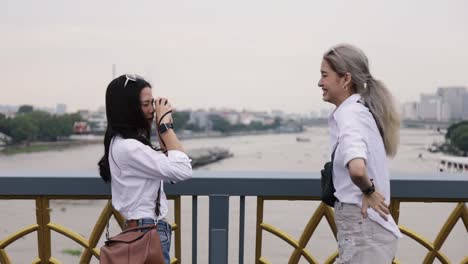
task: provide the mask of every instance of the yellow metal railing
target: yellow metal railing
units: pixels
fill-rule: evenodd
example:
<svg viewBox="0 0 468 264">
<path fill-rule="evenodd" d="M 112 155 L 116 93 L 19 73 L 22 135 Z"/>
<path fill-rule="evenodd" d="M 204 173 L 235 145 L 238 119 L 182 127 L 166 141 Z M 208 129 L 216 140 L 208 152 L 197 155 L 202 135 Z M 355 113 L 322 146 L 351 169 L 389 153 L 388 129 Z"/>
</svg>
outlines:
<svg viewBox="0 0 468 264">
<path fill-rule="evenodd" d="M 64 226 L 50 221 L 50 201 L 58 199 L 72 199 L 70 200 L 93 199 L 88 196 L 85 197 L 77 196 L 55 197 L 51 196 L 39 196 L 31 199 L 35 199 L 36 203 L 36 223 L 21 229 L 5 238 L 0 241 L 0 263 L 5 264 L 13 264 L 6 251 L 6 247 L 21 238 L 33 232 L 37 232 L 38 257 L 31 263 L 48 263 L 57 264 L 61 262 L 53 257 L 51 251 L 52 246 L 51 239 L 51 231 L 56 232 L 72 240 L 85 249 L 84 250 L 78 263 L 89 263 L 94 255 L 99 260 L 100 248 L 101 245 L 97 245 L 106 227 L 113 215 L 121 229 L 124 227 L 124 219 L 117 211 L 113 209 L 110 201 L 106 204 L 96 222 L 89 238 L 86 238 Z M 180 196 L 167 198 L 174 200 L 175 207 L 174 209 L 175 223 L 171 223 L 175 239 L 175 256 L 171 261 L 172 264 L 176 264 L 181 263 L 181 239 L 180 228 L 181 216 L 180 211 L 181 205 Z"/>
<path fill-rule="evenodd" d="M 326 219 L 336 240 L 337 232 L 333 210 L 322 202 L 311 217 L 304 229 L 299 239 L 295 239 L 282 230 L 263 221 L 264 209 L 264 202 L 270 200 L 291 200 L 291 197 L 257 197 L 257 203 L 256 243 L 255 258 L 257 264 L 267 264 L 271 263 L 266 257 L 262 256 L 262 238 L 263 232 L 267 232 L 277 237 L 293 247 L 293 252 L 289 258 L 288 264 L 298 264 L 301 257 L 305 258 L 309 263 L 317 264 L 319 263 L 305 247 L 308 243 L 321 220 Z M 399 225 L 401 232 L 427 249 L 428 251 L 422 263 L 427 264 L 433 263 L 436 258 L 442 263 L 447 264 L 451 262 L 447 256 L 443 254 L 441 250 L 447 238 L 459 220 L 462 220 L 468 233 L 468 210 L 465 202 L 459 202 L 450 214 L 433 242 L 414 231 L 404 226 Z M 399 213 L 401 200 L 392 200 L 390 207 L 391 213 L 397 223 L 399 219 Z M 329 264 L 333 263 L 338 256 L 338 252 L 336 251 L 326 259 L 324 263 Z M 298 197 L 293 200 L 317 200 L 309 197 Z M 468 256 L 463 259 L 461 263 L 468 264 Z M 417 200 L 421 202 L 429 202 L 432 200 Z M 400 263 L 396 258 L 393 263 Z M 468 254 L 468 244 L 466 253 Z"/>
<path fill-rule="evenodd" d="M 56 232 L 74 241 L 84 249 L 80 259 L 79 263 L 89 263 L 92 257 L 99 258 L 99 240 L 103 233 L 110 218 L 114 216 L 121 228 L 123 228 L 124 220 L 120 214 L 114 210 L 108 201 L 97 220 L 90 237 L 86 238 L 62 225 L 50 221 L 50 211 L 49 202 L 60 197 L 39 196 L 35 198 L 36 204 L 36 223 L 21 229 L 0 241 L 0 263 L 8 264 L 12 263 L 6 251 L 7 247 L 19 239 L 33 232 L 37 232 L 38 256 L 32 263 L 61 263 L 51 255 L 51 231 Z M 300 237 L 296 239 L 280 229 L 263 221 L 264 209 L 264 202 L 271 200 L 291 200 L 291 197 L 257 197 L 256 247 L 255 254 L 256 263 L 271 263 L 268 259 L 262 255 L 262 233 L 267 232 L 277 237 L 293 248 L 292 254 L 289 258 L 289 264 L 297 264 L 302 257 L 310 263 L 319 263 L 306 248 L 308 243 L 322 219 L 325 218 L 336 239 L 336 229 L 333 210 L 325 204 L 321 203 L 309 220 Z M 462 202 L 457 204 L 445 222 L 434 241 L 429 240 L 416 232 L 404 226 L 399 226 L 402 233 L 415 241 L 428 250 L 422 263 L 426 264 L 433 263 L 435 259 L 443 263 L 452 263 L 449 259 L 441 250 L 447 238 L 459 220 L 463 221 L 468 233 L 468 210 L 466 204 Z M 181 263 L 181 234 L 180 230 L 181 214 L 181 200 L 180 196 L 171 197 L 175 204 L 174 213 L 176 222 L 172 224 L 175 240 L 175 256 L 170 263 Z M 399 219 L 399 212 L 401 200 L 393 200 L 390 206 L 391 213 L 397 223 Z M 324 263 L 329 264 L 333 263 L 339 253 L 335 252 L 326 259 Z M 298 197 L 293 200 L 316 200 L 309 197 Z M 72 197 L 65 199 L 82 199 L 82 197 Z M 468 263 L 468 256 L 461 262 Z M 396 259 L 393 263 L 400 263 Z"/>
</svg>

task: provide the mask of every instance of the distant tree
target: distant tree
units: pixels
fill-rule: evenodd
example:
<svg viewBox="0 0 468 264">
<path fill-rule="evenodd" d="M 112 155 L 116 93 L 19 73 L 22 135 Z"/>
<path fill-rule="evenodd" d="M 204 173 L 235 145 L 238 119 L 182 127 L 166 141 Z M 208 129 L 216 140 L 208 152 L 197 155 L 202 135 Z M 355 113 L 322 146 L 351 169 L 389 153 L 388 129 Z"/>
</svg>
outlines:
<svg viewBox="0 0 468 264">
<path fill-rule="evenodd" d="M 215 131 L 219 131 L 223 133 L 226 133 L 230 131 L 231 130 L 231 126 L 229 122 L 225 119 L 222 117 L 218 115 L 212 115 L 211 114 L 210 119 L 212 123 L 212 129 Z"/>
<path fill-rule="evenodd" d="M 62 137 L 66 137 L 70 136 L 73 132 L 73 125 L 75 122 L 82 121 L 82 116 L 77 113 L 73 113 L 75 114 L 67 114 L 55 117 L 56 119 L 56 124 L 58 124 L 57 128 L 58 134 L 57 133 L 57 138 Z"/>
<path fill-rule="evenodd" d="M 243 131 L 247 130 L 247 126 L 241 123 L 239 123 L 232 125 L 231 128 L 232 131 Z"/>
<path fill-rule="evenodd" d="M 265 128 L 261 122 L 257 121 L 253 121 L 249 124 L 248 129 L 251 130 L 257 131 L 260 130 L 264 130 Z"/>
<path fill-rule="evenodd" d="M 281 118 L 279 117 L 275 117 L 274 121 L 272 125 L 272 128 L 276 128 L 280 127 L 281 123 Z"/>
<path fill-rule="evenodd" d="M 0 131 L 12 137 L 14 143 L 29 142 L 36 140 L 47 141 L 55 141 L 72 134 L 73 130 L 73 125 L 75 121 L 81 121 L 82 119 L 79 114 L 67 114 L 59 116 L 49 114 L 49 113 L 41 111 L 31 111 L 33 112 L 24 113 L 11 119 L 0 120 Z"/>
<path fill-rule="evenodd" d="M 24 142 L 30 142 L 36 139 L 39 131 L 39 127 L 37 125 L 32 119 L 30 116 L 26 115 L 21 115 L 23 116 L 18 116 L 12 120 L 10 135 L 15 143 Z"/>
<path fill-rule="evenodd" d="M 10 119 L 6 118 L 6 116 L 5 115 L 0 113 L 0 132 L 1 132 L 5 134 L 10 135 Z"/>
<path fill-rule="evenodd" d="M 3 132 L 4 128 L 5 129 L 7 121 L 6 116 L 4 114 L 0 113 L 0 132 Z"/>
<path fill-rule="evenodd" d="M 468 124 L 465 124 L 458 126 L 451 132 L 451 136 L 450 141 L 453 146 L 460 150 L 464 152 L 468 152 Z"/>
<path fill-rule="evenodd" d="M 172 115 L 174 123 L 173 123 L 175 131 L 186 129 L 188 122 L 190 118 L 190 113 L 186 111 L 182 111 L 180 112 L 173 112 Z"/>
<path fill-rule="evenodd" d="M 17 113 L 20 114 L 30 113 L 34 111 L 34 110 L 33 106 L 29 105 L 21 105 L 18 110 Z"/>
<path fill-rule="evenodd" d="M 468 121 L 464 121 L 456 123 L 455 123 L 449 126 L 446 133 L 445 137 L 446 139 L 450 139 L 453 131 L 457 129 L 459 126 L 468 125 Z"/>
<path fill-rule="evenodd" d="M 197 125 L 192 123 L 188 123 L 185 127 L 186 130 L 196 131 L 196 132 L 204 130 Z"/>
</svg>

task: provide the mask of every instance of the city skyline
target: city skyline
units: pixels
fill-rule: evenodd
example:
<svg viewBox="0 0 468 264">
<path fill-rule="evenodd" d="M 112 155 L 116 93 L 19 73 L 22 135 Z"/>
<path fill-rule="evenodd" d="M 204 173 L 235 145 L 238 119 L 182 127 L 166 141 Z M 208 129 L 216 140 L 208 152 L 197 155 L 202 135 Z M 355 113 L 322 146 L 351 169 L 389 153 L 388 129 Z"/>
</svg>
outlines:
<svg viewBox="0 0 468 264">
<path fill-rule="evenodd" d="M 417 100 L 401 103 L 397 105 L 402 120 L 434 120 L 443 121 L 468 119 L 468 87 L 462 86 L 451 86 L 447 87 L 439 87 L 431 93 L 426 92 L 420 94 Z M 334 108 L 333 104 L 329 104 L 317 111 L 313 110 L 308 112 L 290 112 L 280 109 L 250 109 L 246 107 L 222 107 L 182 108 L 177 108 L 176 111 L 184 111 L 195 112 L 200 111 L 213 112 L 243 112 L 293 115 L 308 118 L 327 118 Z M 65 113 L 88 112 L 100 112 L 105 113 L 105 106 L 101 106 L 91 109 L 82 108 L 72 111 L 68 111 L 68 106 L 62 103 L 58 103 L 54 106 L 47 106 L 29 105 L 38 110 L 60 115 Z M 10 105 L 6 105 L 0 104 L 0 113 L 11 116 L 15 115 L 20 106 L 28 104 Z"/>
<path fill-rule="evenodd" d="M 143 75 L 154 85 L 154 96 L 162 95 L 170 98 L 178 109 L 218 108 L 223 107 L 236 109 L 267 110 L 279 109 L 291 113 L 308 113 L 330 107 L 321 98 L 321 90 L 317 85 L 322 54 L 334 44 L 345 42 L 357 45 L 368 55 L 372 74 L 386 84 L 400 104 L 411 101 L 417 101 L 421 93 L 431 93 L 439 87 L 456 86 L 468 86 L 468 56 L 468 35 L 464 26 L 468 23 L 468 3 L 464 1 L 452 1 L 445 3 L 438 1 L 397 1 L 378 3 L 374 1 L 336 2 L 316 2 L 242 1 L 223 3 L 211 0 L 175 3 L 161 1 L 145 1 L 139 6 L 130 1 L 117 3 L 113 1 L 65 3 L 50 1 L 38 3 L 31 1 L 22 2 L 8 1 L 0 12 L 0 32 L 4 38 L 0 52 L 0 69 L 2 80 L 0 105 L 21 105 L 54 106 L 58 103 L 66 103 L 69 113 L 81 109 L 96 109 L 104 104 L 105 89 L 112 77 L 112 65 L 116 64 L 116 74 L 134 72 Z"/>
</svg>

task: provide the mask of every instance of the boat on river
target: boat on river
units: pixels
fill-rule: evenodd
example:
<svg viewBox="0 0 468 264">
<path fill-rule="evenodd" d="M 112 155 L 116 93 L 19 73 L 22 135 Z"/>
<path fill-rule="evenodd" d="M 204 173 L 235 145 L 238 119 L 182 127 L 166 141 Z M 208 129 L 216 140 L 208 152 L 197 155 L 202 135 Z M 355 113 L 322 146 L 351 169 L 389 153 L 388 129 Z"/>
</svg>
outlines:
<svg viewBox="0 0 468 264">
<path fill-rule="evenodd" d="M 439 167 L 438 167 L 440 172 L 461 173 L 463 173 L 468 174 L 468 157 L 442 156 L 444 157 L 439 158 Z"/>
<path fill-rule="evenodd" d="M 297 138 L 296 136 L 296 141 L 299 142 L 309 142 L 311 141 L 310 138 L 306 137 L 302 137 L 298 136 Z"/>
</svg>

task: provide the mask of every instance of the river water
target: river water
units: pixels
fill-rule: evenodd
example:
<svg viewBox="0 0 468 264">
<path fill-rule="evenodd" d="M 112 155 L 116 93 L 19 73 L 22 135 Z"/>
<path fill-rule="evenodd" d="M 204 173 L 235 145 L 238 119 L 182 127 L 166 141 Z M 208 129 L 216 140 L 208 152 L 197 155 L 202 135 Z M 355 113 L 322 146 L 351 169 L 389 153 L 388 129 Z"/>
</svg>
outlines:
<svg viewBox="0 0 468 264">
<path fill-rule="evenodd" d="M 327 127 L 312 127 L 302 133 L 294 134 L 280 134 L 254 135 L 183 140 L 183 145 L 187 150 L 196 148 L 213 147 L 223 147 L 229 149 L 235 156 L 220 162 L 199 168 L 199 170 L 226 171 L 300 171 L 304 172 L 320 170 L 323 164 L 329 156 L 328 131 Z M 83 171 L 97 171 L 96 163 L 103 154 L 103 144 L 91 144 L 41 152 L 10 155 L 0 155 L 0 170 L 5 171 L 39 171 L 44 172 L 51 171 L 55 172 L 60 171 L 76 172 Z M 443 135 L 430 130 L 412 129 L 402 129 L 400 149 L 396 157 L 390 161 L 390 170 L 398 172 L 435 172 L 437 167 L 437 158 L 441 155 L 427 152 L 427 147 L 434 142 L 439 142 L 443 140 Z M 310 142 L 297 142 L 295 137 L 308 138 Z"/>
</svg>

